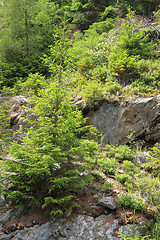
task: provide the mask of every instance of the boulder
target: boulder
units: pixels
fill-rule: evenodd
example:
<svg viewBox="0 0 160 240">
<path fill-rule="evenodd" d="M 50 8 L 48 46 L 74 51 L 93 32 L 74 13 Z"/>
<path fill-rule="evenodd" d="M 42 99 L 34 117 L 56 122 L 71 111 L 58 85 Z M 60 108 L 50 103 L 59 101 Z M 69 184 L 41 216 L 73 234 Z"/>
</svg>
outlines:
<svg viewBox="0 0 160 240">
<path fill-rule="evenodd" d="M 24 129 L 25 128 L 29 127 L 29 124 L 20 118 L 22 117 L 26 117 L 27 113 L 27 111 L 21 106 L 27 106 L 28 100 L 27 98 L 21 95 L 20 96 L 16 96 L 11 99 L 11 105 L 12 103 L 11 109 L 9 114 L 10 116 L 10 122 L 11 128 L 15 131 L 19 129 L 19 125 L 22 125 Z"/>
<path fill-rule="evenodd" d="M 12 134 L 12 140 L 18 141 L 17 140 L 17 136 L 16 131 L 19 130 L 20 125 L 21 125 L 24 132 L 25 132 L 27 128 L 30 128 L 30 124 L 29 121 L 26 121 L 27 119 L 32 120 L 36 120 L 37 118 L 36 116 L 31 113 L 25 108 L 26 106 L 31 108 L 32 107 L 31 104 L 28 99 L 24 96 L 20 95 L 21 96 L 17 96 L 10 98 L 0 98 L 0 102 L 2 101 L 7 111 L 7 113 L 9 117 L 9 123 L 13 131 Z"/>
<path fill-rule="evenodd" d="M 152 157 L 148 152 L 138 152 L 135 157 L 135 162 L 139 164 L 137 165 L 142 165 L 144 163 L 148 163 Z"/>
<path fill-rule="evenodd" d="M 114 199 L 111 197 L 105 197 L 101 199 L 98 203 L 98 205 L 100 205 L 104 207 L 108 208 L 112 210 L 116 209 L 116 205 Z"/>
</svg>

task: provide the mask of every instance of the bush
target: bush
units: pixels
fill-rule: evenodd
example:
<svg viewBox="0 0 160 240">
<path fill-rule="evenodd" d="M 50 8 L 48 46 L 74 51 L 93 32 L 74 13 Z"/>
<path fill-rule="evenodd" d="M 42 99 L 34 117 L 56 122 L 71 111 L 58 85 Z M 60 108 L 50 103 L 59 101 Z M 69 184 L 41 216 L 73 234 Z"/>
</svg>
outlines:
<svg viewBox="0 0 160 240">
<path fill-rule="evenodd" d="M 131 180 L 131 176 L 125 173 L 121 174 L 116 174 L 115 179 L 121 183 L 130 182 Z"/>
<path fill-rule="evenodd" d="M 151 172 L 152 170 L 152 174 L 157 177 L 159 177 L 160 175 L 160 144 L 158 143 L 156 144 L 151 148 L 149 152 L 151 155 L 152 156 L 149 162 L 148 163 L 144 163 L 143 166 L 146 169 Z"/>
<path fill-rule="evenodd" d="M 21 83 L 19 83 L 19 87 L 21 88 L 22 92 L 28 95 L 38 95 L 39 90 L 46 88 L 48 84 L 44 77 L 41 75 L 37 73 L 35 74 L 29 74 L 29 75 L 25 82 Z"/>
<path fill-rule="evenodd" d="M 106 146 L 105 144 L 104 151 L 108 152 L 107 153 L 107 156 L 110 157 L 114 157 L 115 155 L 115 151 L 116 153 L 115 147 L 108 144 Z"/>
<path fill-rule="evenodd" d="M 131 94 L 136 95 L 140 95 L 146 93 L 146 94 L 149 93 L 156 91 L 156 89 L 152 84 L 148 85 L 141 79 L 138 79 L 136 80 L 131 84 L 129 89 L 126 89 L 124 90 L 126 91 L 128 90 L 128 94 L 133 95 Z"/>
<path fill-rule="evenodd" d="M 154 49 L 158 47 L 151 42 L 148 41 L 149 37 L 140 27 L 135 24 L 134 25 L 134 21 L 133 17 L 134 13 L 133 12 L 129 12 L 126 19 L 122 21 L 120 29 L 118 31 L 114 33 L 114 37 L 111 38 L 110 43 L 110 47 L 108 50 L 108 64 L 109 72 L 113 75 L 118 77 L 123 84 L 130 83 L 135 76 L 139 76 L 139 61 L 140 59 L 143 63 L 143 60 L 148 59 L 149 56 L 154 56 Z M 157 74 L 155 70 L 155 73 L 150 72 L 150 75 L 155 75 L 155 76 L 159 75 L 157 70 Z M 140 28 L 137 30 L 138 26 Z"/>
<path fill-rule="evenodd" d="M 117 147 L 116 150 L 115 157 L 119 160 L 121 161 L 126 160 L 132 160 L 134 157 L 134 155 L 132 151 L 129 147 L 130 146 L 125 145 L 121 145 Z"/>
<path fill-rule="evenodd" d="M 97 22 L 93 23 L 90 27 L 90 29 L 94 29 L 100 34 L 104 33 L 102 32 L 106 32 L 108 31 L 114 27 L 114 20 L 110 18 L 108 19 L 107 19 L 104 21 Z"/>
<path fill-rule="evenodd" d="M 92 173 L 92 174 L 96 180 L 102 180 L 103 178 L 103 176 L 98 170 L 94 170 Z"/>
<path fill-rule="evenodd" d="M 133 174 L 134 172 L 135 167 L 133 163 L 131 161 L 125 160 L 124 159 L 122 166 L 124 169 L 126 173 L 130 173 Z"/>
<path fill-rule="evenodd" d="M 143 79 L 144 82 L 149 85 L 153 85 L 155 87 L 159 88 L 160 74 L 160 65 L 159 60 L 144 60 L 144 59 L 138 62 L 138 67 L 140 78 Z"/>
<path fill-rule="evenodd" d="M 138 179 L 136 179 L 136 183 L 140 191 L 142 196 L 146 197 L 147 201 L 151 204 L 155 206 L 157 208 L 160 204 L 160 190 L 159 192 L 160 186 L 159 179 L 158 177 L 144 176 L 146 177 L 141 177 Z"/>
<path fill-rule="evenodd" d="M 96 99 L 102 98 L 102 83 L 97 80 L 91 80 L 86 83 L 88 85 L 83 86 L 83 90 L 81 92 L 82 99 L 84 100 L 86 105 L 93 106 Z"/>
<path fill-rule="evenodd" d="M 117 8 L 110 6 L 108 7 L 106 7 L 103 13 L 100 14 L 100 20 L 104 20 L 104 19 L 108 20 L 109 19 L 107 18 L 112 19 L 116 18 L 117 14 L 116 16 Z"/>
<path fill-rule="evenodd" d="M 72 71 L 78 72 L 86 77 L 87 77 L 88 80 L 95 77 L 99 80 L 105 80 L 105 79 L 107 75 L 107 52 L 106 54 L 107 47 L 105 42 L 106 40 L 106 35 L 105 33 L 101 34 L 97 33 L 96 26 L 93 26 L 87 30 L 79 39 L 75 41 L 73 45 L 69 48 L 67 57 L 70 59 L 70 66 L 72 69 Z"/>
<path fill-rule="evenodd" d="M 113 94 L 116 95 L 121 92 L 121 87 L 115 79 L 108 79 L 110 80 L 106 80 L 105 85 L 103 89 L 104 89 L 104 95 L 109 96 Z"/>
<path fill-rule="evenodd" d="M 133 196 L 129 194 L 122 194 L 118 200 L 117 199 L 118 204 L 125 208 L 129 208 L 134 209 L 138 211 L 143 211 L 141 212 L 145 211 L 146 207 L 145 208 L 145 204 L 142 198 L 140 197 L 133 198 Z"/>
<path fill-rule="evenodd" d="M 102 169 L 102 171 L 106 174 L 114 174 L 117 167 L 117 164 L 115 159 L 111 158 L 107 158 L 105 155 L 105 154 L 102 153 L 99 157 L 98 162 L 98 163 Z"/>
<path fill-rule="evenodd" d="M 130 182 L 125 182 L 124 184 L 127 189 L 128 192 L 131 193 L 133 192 L 133 188 L 134 188 L 132 183 Z"/>
</svg>

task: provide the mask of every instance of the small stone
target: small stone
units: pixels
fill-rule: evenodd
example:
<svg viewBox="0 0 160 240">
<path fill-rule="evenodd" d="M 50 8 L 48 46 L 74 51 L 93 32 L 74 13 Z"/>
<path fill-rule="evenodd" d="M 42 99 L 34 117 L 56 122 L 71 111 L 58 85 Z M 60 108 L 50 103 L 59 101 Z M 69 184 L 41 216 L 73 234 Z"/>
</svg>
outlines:
<svg viewBox="0 0 160 240">
<path fill-rule="evenodd" d="M 80 176 L 85 176 L 89 175 L 89 172 L 87 170 L 81 173 L 80 172 Z"/>
<path fill-rule="evenodd" d="M 94 197 L 92 198 L 98 198 L 99 197 L 98 194 L 96 194 L 92 196 Z"/>
<path fill-rule="evenodd" d="M 118 169 L 118 173 L 124 174 L 123 173 L 125 172 L 121 169 Z"/>
<path fill-rule="evenodd" d="M 120 191 L 116 189 L 114 190 L 113 191 L 113 192 L 119 194 L 120 192 Z"/>
<path fill-rule="evenodd" d="M 12 232 L 16 230 L 17 230 L 17 228 L 16 223 L 13 223 L 9 225 L 6 230 L 5 233 L 7 233 L 7 234 Z"/>
</svg>

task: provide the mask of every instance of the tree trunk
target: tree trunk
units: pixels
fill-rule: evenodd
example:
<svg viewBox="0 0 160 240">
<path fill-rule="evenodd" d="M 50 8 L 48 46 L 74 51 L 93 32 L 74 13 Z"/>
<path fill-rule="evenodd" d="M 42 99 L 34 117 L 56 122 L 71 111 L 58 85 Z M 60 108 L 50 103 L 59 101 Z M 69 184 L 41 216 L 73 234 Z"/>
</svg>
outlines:
<svg viewBox="0 0 160 240">
<path fill-rule="evenodd" d="M 25 6 L 25 31 L 26 45 L 26 54 L 27 58 L 29 54 L 29 42 L 28 27 L 28 10 L 27 12 L 28 3 L 26 3 Z"/>
</svg>

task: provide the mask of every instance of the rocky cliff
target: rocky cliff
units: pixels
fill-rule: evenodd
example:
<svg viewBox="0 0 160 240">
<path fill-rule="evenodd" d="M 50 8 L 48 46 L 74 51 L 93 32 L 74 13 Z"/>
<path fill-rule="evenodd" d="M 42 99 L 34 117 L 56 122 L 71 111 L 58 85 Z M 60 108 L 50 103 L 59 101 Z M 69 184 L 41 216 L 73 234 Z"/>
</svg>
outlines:
<svg viewBox="0 0 160 240">
<path fill-rule="evenodd" d="M 131 140 L 127 137 L 131 134 L 133 139 L 137 141 L 143 141 L 144 143 L 153 144 L 156 142 L 160 142 L 160 95 L 156 97 L 143 97 L 131 98 L 122 102 L 115 101 L 111 102 L 107 101 L 107 100 L 94 109 L 89 110 L 86 116 L 87 118 L 87 124 L 90 124 L 96 126 L 99 132 L 102 134 L 104 143 L 113 143 L 117 142 L 121 144 L 126 144 Z M 11 108 L 9 112 L 10 118 L 10 123 L 13 130 L 17 130 L 20 124 L 24 126 L 24 127 L 28 127 L 28 124 L 19 117 L 26 117 L 26 111 L 20 107 L 27 104 L 27 99 L 23 96 L 16 96 L 11 99 Z M 35 118 L 32 115 L 31 118 Z"/>
<path fill-rule="evenodd" d="M 113 143 L 118 142 L 121 144 L 125 144 L 130 141 L 128 137 L 131 133 L 134 140 L 142 140 L 146 143 L 152 144 L 160 141 L 160 96 L 156 97 L 138 98 L 132 98 L 121 103 L 117 102 L 118 101 L 110 102 L 106 101 L 95 110 L 91 110 L 87 115 L 88 119 L 87 120 L 87 124 L 91 124 L 97 127 L 97 128 L 102 135 L 104 143 Z"/>
</svg>

